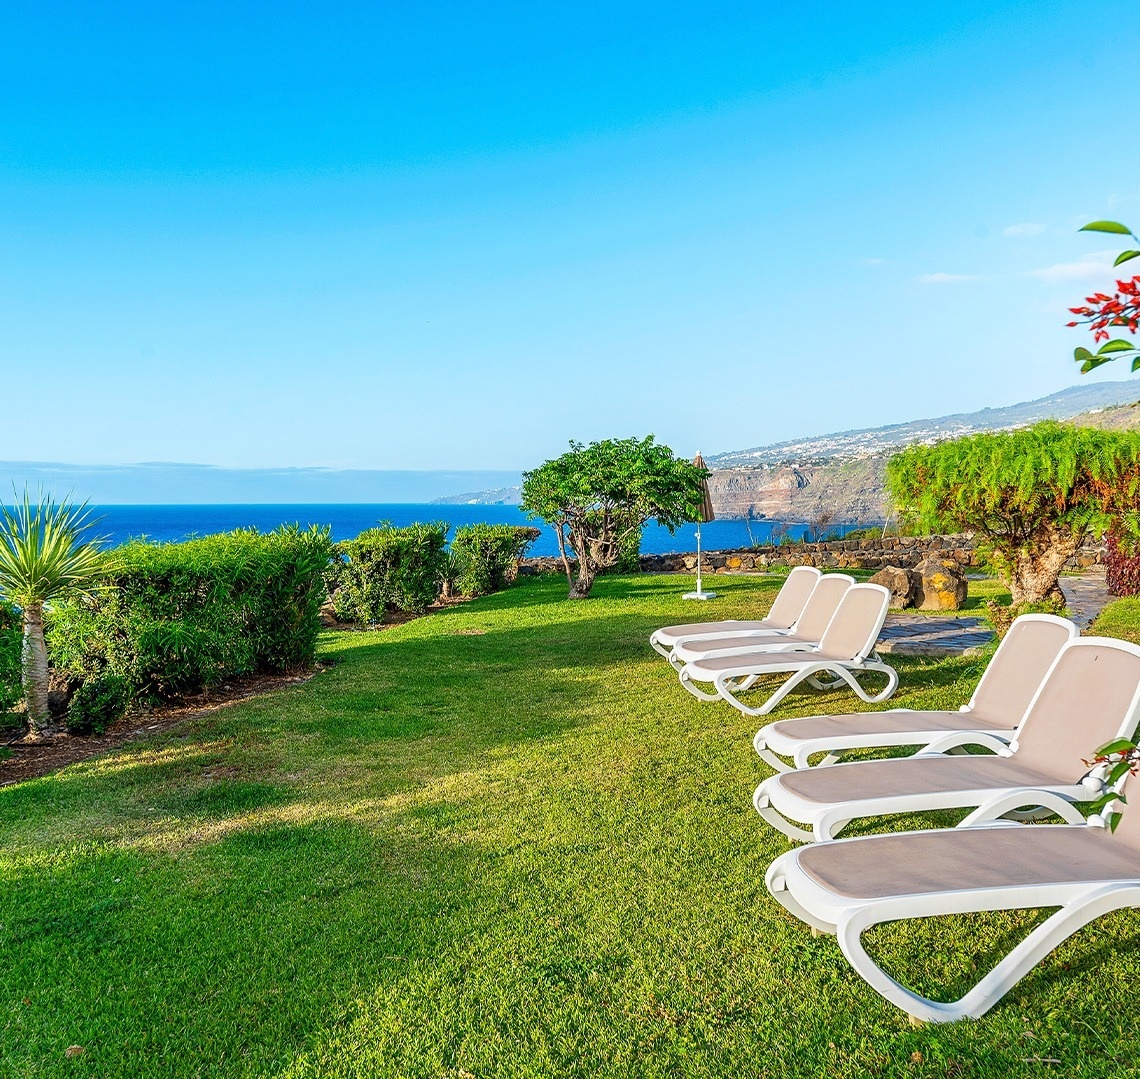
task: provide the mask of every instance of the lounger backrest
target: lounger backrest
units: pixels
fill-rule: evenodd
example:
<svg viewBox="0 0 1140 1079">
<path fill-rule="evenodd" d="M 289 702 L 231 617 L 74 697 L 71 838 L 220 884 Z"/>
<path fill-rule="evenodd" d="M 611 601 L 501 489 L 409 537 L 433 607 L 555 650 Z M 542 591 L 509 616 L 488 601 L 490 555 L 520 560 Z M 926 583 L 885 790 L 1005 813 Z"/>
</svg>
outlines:
<svg viewBox="0 0 1140 1079">
<path fill-rule="evenodd" d="M 844 574 L 826 574 L 820 576 L 816 583 L 799 619 L 795 622 L 794 631 L 796 636 L 812 642 L 819 642 L 832 619 L 843 597 L 854 582 L 853 578 Z"/>
<path fill-rule="evenodd" d="M 972 714 L 1014 728 L 1019 724 L 1043 679 L 1064 645 L 1080 634 L 1077 626 L 1069 620 L 1046 614 L 1022 615 L 1014 621 L 985 670 L 970 703 Z"/>
<path fill-rule="evenodd" d="M 846 592 L 820 641 L 820 652 L 828 658 L 846 661 L 861 660 L 871 652 L 882 628 L 888 611 L 891 595 L 889 590 L 881 585 L 866 583 L 852 585 Z"/>
<path fill-rule="evenodd" d="M 797 566 L 792 569 L 776 597 L 764 621 L 778 629 L 789 629 L 801 615 L 808 600 L 821 574 L 817 568 L 806 566 Z"/>
<path fill-rule="evenodd" d="M 1088 637 L 1071 640 L 1062 648 L 1033 699 L 1011 745 L 1017 760 L 1028 768 L 1073 783 L 1088 770 L 1084 763 L 1100 745 L 1119 737 L 1130 737 L 1136 728 L 1140 701 L 1140 646 L 1112 638 Z"/>
</svg>

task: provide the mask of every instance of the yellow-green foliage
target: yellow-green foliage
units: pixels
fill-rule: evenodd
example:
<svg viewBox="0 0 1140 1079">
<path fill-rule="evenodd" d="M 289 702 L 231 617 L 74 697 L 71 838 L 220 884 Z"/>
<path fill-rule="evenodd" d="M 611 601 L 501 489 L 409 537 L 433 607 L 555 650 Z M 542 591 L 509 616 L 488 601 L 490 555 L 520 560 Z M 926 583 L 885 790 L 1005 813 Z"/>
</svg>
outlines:
<svg viewBox="0 0 1140 1079">
<path fill-rule="evenodd" d="M 1089 632 L 1095 635 L 1118 637 L 1140 645 L 1140 597 L 1129 597 L 1114 601 L 1105 607 L 1095 621 Z"/>
<path fill-rule="evenodd" d="M 1140 487 L 1140 431 L 1106 431 L 1045 421 L 1016 431 L 978 434 L 941 443 L 908 447 L 890 461 L 887 470 L 888 489 L 902 518 L 929 532 L 962 530 L 980 532 L 1000 548 L 1024 545 L 1042 525 L 1101 530 L 1120 517 L 1127 532 L 1140 533 L 1140 516 L 1135 508 Z"/>
</svg>

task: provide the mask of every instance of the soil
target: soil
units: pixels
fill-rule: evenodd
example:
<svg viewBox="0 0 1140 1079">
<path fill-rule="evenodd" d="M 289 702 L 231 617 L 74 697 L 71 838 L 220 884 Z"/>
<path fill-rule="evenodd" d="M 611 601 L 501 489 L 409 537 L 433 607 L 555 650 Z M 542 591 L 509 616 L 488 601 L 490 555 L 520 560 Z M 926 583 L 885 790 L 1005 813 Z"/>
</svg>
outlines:
<svg viewBox="0 0 1140 1079">
<path fill-rule="evenodd" d="M 141 736 L 168 729 L 186 720 L 201 717 L 243 700 L 309 681 L 324 668 L 318 666 L 309 670 L 290 674 L 261 676 L 237 680 L 204 693 L 129 714 L 115 723 L 102 735 L 73 735 L 65 732 L 34 741 L 24 734 L 5 744 L 12 756 L 0 761 L 0 787 L 49 774 L 69 765 L 101 754 Z"/>
<path fill-rule="evenodd" d="M 0 787 L 45 775 L 116 748 L 138 737 L 165 730 L 189 719 L 195 719 L 243 700 L 309 681 L 325 667 L 319 666 L 303 672 L 238 679 L 204 693 L 129 714 L 114 724 L 103 735 L 73 735 L 65 732 L 44 738 L 32 739 L 27 735 L 19 735 L 7 742 L 0 741 L 0 756 L 5 749 L 12 755 L 0 761 Z M 350 624 L 336 624 L 325 627 L 343 631 L 362 629 L 370 631 L 383 630 L 468 601 L 461 596 L 440 599 L 423 613 L 389 612 L 383 624 L 361 627 Z"/>
</svg>

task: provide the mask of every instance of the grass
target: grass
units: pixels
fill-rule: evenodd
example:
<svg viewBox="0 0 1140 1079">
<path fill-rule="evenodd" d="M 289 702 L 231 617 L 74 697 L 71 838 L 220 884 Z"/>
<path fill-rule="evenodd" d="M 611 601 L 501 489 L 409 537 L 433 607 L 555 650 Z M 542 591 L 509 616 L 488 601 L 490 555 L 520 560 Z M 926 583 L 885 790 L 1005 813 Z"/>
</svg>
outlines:
<svg viewBox="0 0 1140 1079">
<path fill-rule="evenodd" d="M 718 1076 L 1123 1075 L 1140 1055 L 1134 995 L 1140 971 L 1140 914 L 1117 913 L 1076 934 L 981 1021 L 915 1030 L 852 973 L 832 938 L 817 939 L 765 895 L 763 869 L 787 845 L 752 812 L 749 795 L 767 770 L 750 748 L 755 721 L 690 699 L 645 642 L 655 626 L 702 617 L 741 617 L 769 603 L 777 581 L 717 577 L 715 605 L 683 604 L 676 577 L 602 578 L 590 602 L 567 603 L 561 582 L 545 579 L 384 632 L 328 634 L 322 653 L 336 664 L 306 685 L 242 704 L 47 778 L 0 790 L 0 1076 L 53 1076 Z M 873 943 L 888 967 L 921 990 L 959 995 L 1038 915 L 1001 914 L 884 928 Z M 893 705 L 953 707 L 966 701 L 985 661 L 897 659 L 903 683 Z M 853 709 L 859 702 L 841 693 L 792 695 L 779 715 Z"/>
</svg>

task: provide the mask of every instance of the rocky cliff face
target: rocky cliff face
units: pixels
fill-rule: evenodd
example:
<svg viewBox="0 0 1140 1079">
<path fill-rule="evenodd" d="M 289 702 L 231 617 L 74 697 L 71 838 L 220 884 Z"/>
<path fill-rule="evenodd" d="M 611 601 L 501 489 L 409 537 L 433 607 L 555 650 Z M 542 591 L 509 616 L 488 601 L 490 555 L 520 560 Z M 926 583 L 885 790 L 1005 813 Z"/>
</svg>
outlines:
<svg viewBox="0 0 1140 1079">
<path fill-rule="evenodd" d="M 722 469 L 714 470 L 708 479 L 717 516 L 765 518 L 793 522 L 815 521 L 828 512 L 834 521 L 883 522 L 886 511 L 884 480 L 886 455 L 859 460 L 816 465 Z"/>
</svg>

